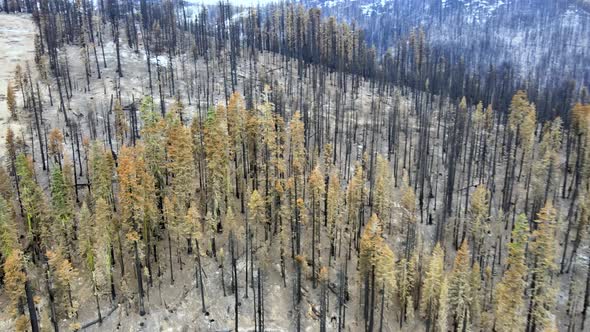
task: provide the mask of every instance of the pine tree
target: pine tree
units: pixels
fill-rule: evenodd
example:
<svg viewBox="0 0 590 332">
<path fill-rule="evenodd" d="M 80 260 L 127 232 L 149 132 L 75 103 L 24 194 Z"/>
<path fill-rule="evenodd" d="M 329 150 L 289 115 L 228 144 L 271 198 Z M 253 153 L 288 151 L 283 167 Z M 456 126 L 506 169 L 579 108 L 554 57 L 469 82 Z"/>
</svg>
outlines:
<svg viewBox="0 0 590 332">
<path fill-rule="evenodd" d="M 24 259 L 22 251 L 17 248 L 13 248 L 7 257 L 3 265 L 4 275 L 5 273 L 4 282 L 4 289 L 10 300 L 10 309 L 14 317 L 24 316 L 24 307 L 25 285 L 27 277 L 24 271 Z"/>
<path fill-rule="evenodd" d="M 482 304 L 484 296 L 481 280 L 481 271 L 480 266 L 478 262 L 476 262 L 471 270 L 469 283 L 470 285 L 470 291 L 469 299 L 470 297 L 469 313 L 472 324 L 474 330 L 481 328 Z"/>
<path fill-rule="evenodd" d="M 520 175 L 524 169 L 528 169 L 531 160 L 534 137 L 536 126 L 536 112 L 535 105 L 529 102 L 528 98 L 525 91 L 519 90 L 513 97 L 510 106 L 510 111 L 508 121 L 509 129 L 516 139 L 516 148 L 520 147 L 522 151 L 519 174 L 517 179 L 520 179 Z M 514 170 L 515 163 L 511 168 Z M 512 161 L 516 163 L 516 158 Z"/>
<path fill-rule="evenodd" d="M 50 235 L 47 227 L 46 218 L 44 215 L 45 209 L 44 196 L 42 190 L 37 183 L 35 179 L 32 160 L 23 154 L 19 154 L 16 161 L 17 175 L 18 173 L 21 198 L 22 204 L 26 219 L 26 227 L 28 239 L 33 241 L 33 245 L 36 246 L 35 251 L 39 248 L 43 236 L 43 241 L 47 240 Z M 36 252 L 38 255 L 40 252 Z"/>
<path fill-rule="evenodd" d="M 64 152 L 64 137 L 61 131 L 56 128 L 54 128 L 50 131 L 48 141 L 49 139 L 48 145 L 49 155 L 53 157 L 55 163 L 61 166 L 61 160 L 63 156 Z"/>
<path fill-rule="evenodd" d="M 256 237 L 258 237 L 258 231 L 259 226 L 262 226 L 265 232 L 265 239 L 267 238 L 268 234 L 267 224 L 266 220 L 265 199 L 259 194 L 258 190 L 254 190 L 250 196 L 248 204 L 248 212 L 252 227 L 256 228 Z"/>
<path fill-rule="evenodd" d="M 413 254 L 410 260 L 403 258 L 399 261 L 396 270 L 397 274 L 396 278 L 397 282 L 398 299 L 400 306 L 400 329 L 403 325 L 403 322 L 414 317 L 414 300 L 413 296 L 418 276 L 417 266 L 417 255 Z"/>
<path fill-rule="evenodd" d="M 8 83 L 6 97 L 7 108 L 9 113 L 12 120 L 16 120 L 17 118 L 17 106 L 16 97 L 14 89 L 12 82 L 9 81 Z"/>
<path fill-rule="evenodd" d="M 291 139 L 292 163 L 293 171 L 296 176 L 301 176 L 305 172 L 306 160 L 305 135 L 305 131 L 304 124 L 301 120 L 301 116 L 299 112 L 295 112 L 289 124 L 289 128 Z"/>
<path fill-rule="evenodd" d="M 517 217 L 512 234 L 512 241 L 509 245 L 509 250 L 507 262 L 508 270 L 504 272 L 501 282 L 497 286 L 495 292 L 495 319 L 496 317 L 495 329 L 500 332 L 517 331 L 522 331 L 525 326 L 525 305 L 523 296 L 526 285 L 524 279 L 527 274 L 527 267 L 525 263 L 525 254 L 529 231 L 527 217 L 522 214 Z"/>
<path fill-rule="evenodd" d="M 90 151 L 89 173 L 91 185 L 93 202 L 95 204 L 98 199 L 103 199 L 106 203 L 113 204 L 113 191 L 112 184 L 114 169 L 114 161 L 110 152 L 109 152 L 97 142 L 92 144 Z"/>
<path fill-rule="evenodd" d="M 391 190 L 393 187 L 391 169 L 386 158 L 379 154 L 377 157 L 376 166 L 376 173 L 373 198 L 374 200 L 374 211 L 380 219 L 384 221 L 390 219 L 391 207 L 391 198 L 392 194 Z"/>
<path fill-rule="evenodd" d="M 144 272 L 141 265 L 140 256 L 140 251 L 143 246 L 141 239 L 148 242 L 151 229 L 150 219 L 153 214 L 155 197 L 153 177 L 148 172 L 144 157 L 143 158 L 144 149 L 139 145 L 133 148 L 129 147 L 123 147 L 121 153 L 117 170 L 119 177 L 119 201 L 122 221 L 125 226 L 126 238 L 129 243 L 133 248 L 135 259 L 135 268 L 139 298 L 139 311 L 140 315 L 145 315 L 144 301 L 143 276 Z"/>
<path fill-rule="evenodd" d="M 66 181 L 62 172 L 59 168 L 54 168 L 52 172 L 51 183 L 51 197 L 52 209 L 57 223 L 53 227 L 53 234 L 59 237 L 59 244 L 66 252 L 67 257 L 71 258 L 74 253 L 73 241 L 75 237 L 75 233 L 73 216 L 74 204 L 69 194 L 69 188 L 66 187 Z"/>
<path fill-rule="evenodd" d="M 167 175 L 166 172 L 167 160 L 166 151 L 168 146 L 166 137 L 167 131 L 167 122 L 154 110 L 153 101 L 150 97 L 146 97 L 142 101 L 140 109 L 140 113 L 143 124 L 141 131 L 145 160 L 149 172 L 154 179 L 156 191 L 155 193 L 158 204 L 158 208 L 161 209 L 163 205 L 163 200 L 166 193 Z"/>
<path fill-rule="evenodd" d="M 436 330 L 440 332 L 444 332 L 448 331 L 448 323 L 449 305 L 448 301 L 449 297 L 449 278 L 443 275 L 442 280 L 440 287 L 440 291 L 438 299 L 439 307 L 438 305 L 438 310 L 436 314 L 437 318 L 436 323 Z"/>
<path fill-rule="evenodd" d="M 229 137 L 227 132 L 226 111 L 224 107 L 218 105 L 217 109 L 210 108 L 208 112 L 204 130 L 204 139 L 205 153 L 207 165 L 208 188 L 210 191 L 208 208 L 217 216 L 218 210 L 224 211 L 223 205 L 229 184 Z"/>
<path fill-rule="evenodd" d="M 126 136 L 129 126 L 126 119 L 120 99 L 116 99 L 114 109 L 115 121 L 114 125 L 115 129 L 115 137 L 119 145 L 123 145 L 125 142 L 124 140 Z M 143 108 L 143 103 L 142 106 Z"/>
<path fill-rule="evenodd" d="M 46 253 L 54 287 L 54 290 L 59 298 L 58 303 L 63 312 L 63 317 L 69 319 L 76 319 L 78 310 L 78 303 L 74 299 L 72 293 L 72 283 L 79 274 L 72 264 L 64 255 L 61 248 L 58 247 L 55 251 L 48 250 Z"/>
<path fill-rule="evenodd" d="M 84 264 L 87 270 L 90 275 L 90 279 L 92 283 L 92 293 L 96 300 L 98 318 L 100 323 L 102 323 L 102 317 L 100 308 L 99 291 L 98 291 L 96 267 L 95 242 L 94 236 L 96 229 L 95 229 L 91 214 L 85 202 L 84 202 L 80 211 L 79 218 L 79 239 L 78 244 L 79 248 L 79 252 L 84 260 Z"/>
<path fill-rule="evenodd" d="M 360 242 L 360 253 L 359 260 L 361 273 L 365 274 L 370 272 L 372 266 L 376 265 L 377 252 L 382 246 L 383 239 L 382 238 L 382 227 L 381 222 L 375 214 L 373 214 L 364 229 Z"/>
<path fill-rule="evenodd" d="M 309 185 L 311 193 L 312 217 L 312 245 L 312 276 L 313 286 L 316 287 L 316 253 L 321 248 L 320 243 L 321 239 L 320 232 L 320 226 L 319 217 L 325 190 L 324 184 L 325 179 L 319 166 L 316 166 L 309 176 Z"/>
<path fill-rule="evenodd" d="M 532 236 L 531 251 L 534 257 L 534 263 L 531 271 L 533 275 L 531 287 L 531 306 L 529 310 L 532 314 L 532 321 L 528 321 L 531 326 L 531 331 L 542 330 L 551 327 L 551 318 L 552 312 L 556 303 L 556 291 L 553 285 L 553 277 L 556 269 L 555 256 L 556 248 L 557 244 L 554 236 L 554 232 L 556 225 L 556 211 L 549 202 L 538 214 L 535 223 L 536 228 L 533 232 Z"/>
<path fill-rule="evenodd" d="M 556 170 L 559 166 L 560 157 L 559 153 L 562 139 L 562 121 L 558 116 L 555 120 L 546 123 L 543 127 L 543 133 L 537 157 L 532 167 L 532 183 L 531 194 L 533 202 L 533 213 L 537 212 L 548 198 L 551 187 L 557 183 L 554 179 L 556 174 Z"/>
<path fill-rule="evenodd" d="M 510 130 L 516 134 L 518 139 L 520 140 L 519 145 L 523 147 L 525 150 L 530 148 L 532 143 L 536 122 L 536 113 L 534 104 L 529 102 L 526 92 L 520 89 L 513 97 L 510 106 L 510 110 L 508 122 Z"/>
<path fill-rule="evenodd" d="M 406 233 L 405 238 L 405 256 L 406 260 L 409 260 L 412 251 L 413 251 L 415 239 L 416 207 L 416 198 L 413 187 L 408 184 L 406 176 L 404 178 L 404 184 L 402 190 L 401 204 L 403 225 Z"/>
<path fill-rule="evenodd" d="M 449 282 L 449 309 L 454 318 L 454 323 L 457 329 L 461 331 L 465 329 L 469 330 L 471 325 L 469 311 L 472 299 L 471 296 L 471 274 L 469 262 L 469 248 L 466 240 L 464 241 L 456 255 Z"/>
<path fill-rule="evenodd" d="M 11 253 L 18 245 L 17 228 L 14 222 L 13 210 L 9 202 L 6 201 L 4 197 L 0 196 L 0 253 L 3 258 L 9 257 Z"/>
<path fill-rule="evenodd" d="M 473 251 L 471 260 L 472 264 L 476 261 L 485 240 L 486 234 L 488 234 L 489 227 L 487 223 L 489 207 L 489 192 L 484 185 L 479 185 L 475 190 L 470 201 L 468 230 L 465 230 L 464 234 L 469 233 L 471 242 L 473 246 Z M 465 236 L 463 236 L 464 240 Z"/>
<path fill-rule="evenodd" d="M 420 311 L 422 316 L 426 318 L 427 328 L 438 321 L 438 313 L 441 306 L 441 289 L 445 278 L 444 267 L 444 252 L 440 244 L 437 244 L 434 249 L 428 265 L 422 287 L 422 293 L 420 301 Z"/>
<path fill-rule="evenodd" d="M 112 220 L 111 210 L 107 203 L 104 199 L 100 198 L 96 202 L 95 206 L 94 221 L 94 241 L 92 249 L 94 254 L 94 271 L 97 284 L 98 292 L 103 292 L 108 283 L 111 282 L 111 297 L 115 297 L 113 281 L 113 275 L 112 268 L 113 264 L 111 254 L 111 249 L 114 245 L 114 227 Z"/>
<path fill-rule="evenodd" d="M 192 143 L 190 130 L 180 123 L 179 119 L 176 118 L 168 120 L 167 139 L 167 167 L 170 187 L 170 191 L 176 195 L 179 206 L 179 215 L 184 215 L 194 190 L 194 182 L 195 178 L 193 154 L 192 153 Z M 172 117 L 172 111 L 167 116 Z"/>
<path fill-rule="evenodd" d="M 184 236 L 185 236 L 195 241 L 196 248 L 195 257 L 195 268 L 197 280 L 196 281 L 199 286 L 201 295 L 202 311 L 204 314 L 206 311 L 206 306 L 204 292 L 203 275 L 202 271 L 201 258 L 201 253 L 199 244 L 202 239 L 201 227 L 201 215 L 198 210 L 196 206 L 192 204 L 187 211 L 182 227 Z"/>
<path fill-rule="evenodd" d="M 395 257 L 394 253 L 389 246 L 383 241 L 379 243 L 379 244 L 375 254 L 375 287 L 380 286 L 384 288 L 385 296 L 386 303 L 393 303 L 397 289 L 396 285 L 395 262 Z"/>
<path fill-rule="evenodd" d="M 362 218 L 361 211 L 364 201 L 365 192 L 364 185 L 363 167 L 358 162 L 355 166 L 354 176 L 350 179 L 346 193 L 346 200 L 348 204 L 347 217 L 347 224 L 350 229 L 355 232 L 355 239 L 360 239 L 361 225 L 360 219 Z"/>
<path fill-rule="evenodd" d="M 331 172 L 329 182 L 327 193 L 327 205 L 325 213 L 328 232 L 328 236 L 330 240 L 330 264 L 332 257 L 335 257 L 336 253 L 336 245 L 335 241 L 338 233 L 341 222 L 340 214 L 341 200 L 341 189 L 340 180 L 338 172 L 335 170 Z"/>
</svg>

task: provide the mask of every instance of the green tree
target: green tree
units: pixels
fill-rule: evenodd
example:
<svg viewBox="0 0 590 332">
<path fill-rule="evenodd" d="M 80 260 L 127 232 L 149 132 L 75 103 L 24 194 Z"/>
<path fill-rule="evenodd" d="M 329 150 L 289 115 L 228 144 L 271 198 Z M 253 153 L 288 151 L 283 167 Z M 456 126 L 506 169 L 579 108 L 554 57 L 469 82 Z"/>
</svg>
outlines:
<svg viewBox="0 0 590 332">
<path fill-rule="evenodd" d="M 53 233 L 60 238 L 58 238 L 58 243 L 66 252 L 67 257 L 71 259 L 74 253 L 73 241 L 75 237 L 75 233 L 73 216 L 74 204 L 69 193 L 70 188 L 66 188 L 66 181 L 63 172 L 58 168 L 54 168 L 52 172 L 51 181 L 51 198 L 52 210 L 54 214 L 56 222 L 53 227 L 54 228 Z"/>
<path fill-rule="evenodd" d="M 21 200 L 25 216 L 27 235 L 33 244 L 35 254 L 39 254 L 40 245 L 50 239 L 50 232 L 45 214 L 46 208 L 43 192 L 37 183 L 35 178 L 33 164 L 32 160 L 23 154 L 19 154 L 16 161 L 17 175 L 18 173 Z"/>
<path fill-rule="evenodd" d="M 14 222 L 13 210 L 9 202 L 6 201 L 4 197 L 0 196 L 0 253 L 2 257 L 6 259 L 11 253 L 13 249 L 17 248 L 18 242 L 17 228 Z"/>
</svg>

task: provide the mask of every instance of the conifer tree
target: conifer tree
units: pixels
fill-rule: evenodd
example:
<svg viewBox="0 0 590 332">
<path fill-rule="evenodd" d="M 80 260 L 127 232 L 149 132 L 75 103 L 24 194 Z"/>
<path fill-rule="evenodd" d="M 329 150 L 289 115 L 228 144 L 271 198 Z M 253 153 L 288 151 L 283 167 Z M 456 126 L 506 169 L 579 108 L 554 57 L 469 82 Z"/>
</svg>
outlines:
<svg viewBox="0 0 590 332">
<path fill-rule="evenodd" d="M 389 164 L 386 158 L 379 154 L 377 157 L 376 166 L 376 174 L 373 197 L 374 211 L 382 221 L 390 220 L 391 198 L 392 192 L 391 190 L 393 186 L 391 172 Z"/>
<path fill-rule="evenodd" d="M 512 232 L 512 241 L 509 245 L 509 251 L 507 260 L 508 270 L 504 272 L 501 282 L 497 286 L 495 292 L 495 328 L 498 332 L 523 330 L 525 326 L 525 305 L 523 296 L 526 285 L 524 279 L 527 274 L 527 267 L 525 261 L 525 253 L 528 240 L 528 222 L 526 216 L 522 214 L 517 217 L 514 228 Z"/>
<path fill-rule="evenodd" d="M 438 308 L 436 324 L 436 328 L 435 330 L 440 332 L 444 332 L 448 330 L 448 323 L 449 305 L 448 301 L 449 297 L 449 279 L 447 276 L 443 276 L 442 281 L 440 285 L 440 292 L 438 300 L 439 305 Z M 462 331 L 469 330 L 466 329 Z"/>
<path fill-rule="evenodd" d="M 71 259 L 74 253 L 73 241 L 75 237 L 75 232 L 73 215 L 74 205 L 68 192 L 69 188 L 66 187 L 66 183 L 63 172 L 58 168 L 54 168 L 52 172 L 51 183 L 51 196 L 52 210 L 55 216 L 56 222 L 53 227 L 53 234 L 59 237 L 58 243 L 65 251 L 66 256 Z"/>
<path fill-rule="evenodd" d="M 54 162 L 60 166 L 62 166 L 61 162 L 64 152 L 64 137 L 61 131 L 57 128 L 54 128 L 50 131 L 48 141 L 49 139 L 48 148 L 50 157 L 51 155 L 54 159 Z"/>
<path fill-rule="evenodd" d="M 45 210 L 44 197 L 42 190 L 37 183 L 35 179 L 32 160 L 23 154 L 19 154 L 16 161 L 16 165 L 20 189 L 21 199 L 25 216 L 27 235 L 32 242 L 34 247 L 34 253 L 39 254 L 42 237 L 46 240 L 49 235 L 48 225 L 44 222 L 46 218 L 44 215 Z"/>
<path fill-rule="evenodd" d="M 327 193 L 327 206 L 325 211 L 328 234 L 330 241 L 330 258 L 329 262 L 331 263 L 332 259 L 330 259 L 336 255 L 336 245 L 335 241 L 339 231 L 339 227 L 341 223 L 340 213 L 341 199 L 341 186 L 338 172 L 334 170 L 331 172 L 329 182 Z"/>
<path fill-rule="evenodd" d="M 140 256 L 140 252 L 142 248 L 141 238 L 149 244 L 149 237 L 151 230 L 151 219 L 153 215 L 154 201 L 154 183 L 153 179 L 148 171 L 143 155 L 144 151 L 140 145 L 135 147 L 123 147 L 121 151 L 117 172 L 119 176 L 119 201 L 122 220 L 125 226 L 126 238 L 132 247 L 134 252 L 135 260 L 135 269 L 137 281 L 137 287 L 139 295 L 139 315 L 145 315 L 144 298 L 143 272 Z"/>
<path fill-rule="evenodd" d="M 265 239 L 267 238 L 268 232 L 266 218 L 265 201 L 261 194 L 256 189 L 251 193 L 248 205 L 248 212 L 251 223 L 252 221 L 251 227 L 255 228 L 256 237 L 258 237 L 258 229 L 261 225 L 263 227 L 265 234 Z"/>
<path fill-rule="evenodd" d="M 534 104 L 529 102 L 526 92 L 520 89 L 513 97 L 510 105 L 509 122 L 509 129 L 515 134 L 519 141 L 518 141 L 517 145 L 521 146 L 525 151 L 531 148 L 532 140 L 533 139 L 536 122 L 536 113 Z"/>
<path fill-rule="evenodd" d="M 0 196 L 0 253 L 5 260 L 18 245 L 17 228 L 14 222 L 13 217 L 13 210 L 9 202 L 6 201 L 4 197 Z"/>
<path fill-rule="evenodd" d="M 114 109 L 115 121 L 114 125 L 115 129 L 115 137 L 119 145 L 123 145 L 125 142 L 124 140 L 126 136 L 127 132 L 129 128 L 121 103 L 120 99 L 116 99 Z M 143 103 L 142 106 L 143 108 Z"/>
<path fill-rule="evenodd" d="M 95 223 L 86 203 L 84 202 L 80 211 L 79 218 L 79 239 L 78 244 L 79 248 L 79 252 L 84 260 L 84 264 L 89 274 L 92 285 L 92 295 L 94 296 L 97 309 L 97 312 L 99 323 L 102 323 L 102 316 L 100 306 L 100 301 L 99 286 L 97 280 L 97 256 L 95 253 L 95 247 L 96 243 L 95 234 L 100 234 L 95 232 L 100 229 L 98 227 L 94 228 Z M 108 246 L 106 246 L 106 250 L 108 250 Z"/>
<path fill-rule="evenodd" d="M 373 214 L 364 229 L 360 242 L 360 253 L 359 260 L 361 273 L 369 273 L 372 267 L 376 262 L 377 252 L 381 247 L 383 241 L 382 237 L 382 227 L 381 222 L 375 214 Z"/>
<path fill-rule="evenodd" d="M 172 250 L 173 252 L 172 238 L 179 240 L 182 232 L 184 229 L 181 222 L 182 220 L 178 213 L 176 199 L 175 195 L 172 194 L 165 197 L 163 203 L 163 223 L 165 226 L 167 231 L 168 253 L 170 277 L 171 286 L 173 285 L 175 280 L 174 276 L 173 255 Z M 180 248 L 177 247 L 176 254 L 180 261 Z M 190 241 L 190 237 L 186 238 Z"/>
<path fill-rule="evenodd" d="M 469 313 L 472 325 L 474 330 L 481 327 L 482 306 L 482 302 L 484 297 L 481 280 L 481 271 L 480 266 L 478 262 L 476 262 L 471 270 L 470 275 L 470 292 L 469 299 L 470 297 Z"/>
<path fill-rule="evenodd" d="M 506 168 L 503 193 L 503 209 L 508 210 L 510 201 L 514 190 L 513 183 L 516 177 L 519 181 L 524 169 L 526 169 L 528 174 L 531 163 L 536 125 L 536 112 L 535 105 L 529 102 L 526 92 L 520 89 L 513 97 L 510 106 L 510 112 L 508 116 L 508 128 L 514 143 L 508 145 L 508 162 Z M 521 152 L 520 163 L 518 174 L 516 173 L 517 165 L 517 154 L 519 147 Z"/>
<path fill-rule="evenodd" d="M 470 329 L 470 307 L 472 299 L 471 280 L 469 260 L 469 248 L 466 240 L 464 241 L 456 255 L 449 282 L 449 311 L 453 316 L 456 329 L 461 331 L 465 329 Z"/>
<path fill-rule="evenodd" d="M 362 218 L 361 211 L 364 201 L 364 183 L 363 168 L 358 162 L 355 166 L 354 176 L 350 179 L 346 193 L 346 200 L 348 204 L 347 217 L 347 224 L 350 229 L 355 232 L 355 239 L 359 240 L 361 229 L 360 219 Z"/>
<path fill-rule="evenodd" d="M 218 216 L 218 211 L 223 212 L 225 199 L 229 184 L 229 139 L 227 129 L 226 109 L 222 106 L 218 106 L 217 109 L 210 108 L 208 112 L 204 130 L 204 143 L 207 166 L 208 189 L 210 190 L 208 209 Z"/>
<path fill-rule="evenodd" d="M 91 191 L 94 205 L 98 199 L 102 198 L 106 203 L 113 204 L 113 195 L 112 182 L 114 170 L 114 161 L 110 152 L 109 152 L 97 142 L 92 144 L 90 151 L 89 174 L 91 185 Z"/>
<path fill-rule="evenodd" d="M 554 232 L 556 225 L 556 211 L 549 202 L 538 214 L 535 223 L 535 229 L 532 235 L 531 252 L 534 257 L 534 263 L 532 269 L 531 294 L 530 307 L 529 311 L 531 315 L 528 320 L 531 331 L 542 330 L 551 327 L 551 322 L 550 317 L 556 302 L 556 291 L 553 285 L 553 276 L 556 269 L 555 259 L 556 243 Z"/>
<path fill-rule="evenodd" d="M 60 308 L 63 313 L 62 317 L 70 319 L 76 319 L 78 312 L 78 303 L 74 299 L 72 293 L 72 283 L 79 274 L 72 264 L 64 255 L 61 248 L 58 247 L 55 251 L 49 250 L 45 253 L 48 259 L 48 265 L 50 268 L 50 272 L 48 272 L 52 277 L 53 290 L 59 298 L 57 302 Z M 77 323 L 72 323 L 74 327 Z"/>
<path fill-rule="evenodd" d="M 309 176 L 309 183 L 311 194 L 312 216 L 311 220 L 312 226 L 312 255 L 311 253 L 312 261 L 312 278 L 313 286 L 316 287 L 316 252 L 321 248 L 320 243 L 321 238 L 320 233 L 320 226 L 319 217 L 325 190 L 324 183 L 325 179 L 319 166 L 316 166 Z"/>
<path fill-rule="evenodd" d="M 470 201 L 468 230 L 465 230 L 463 237 L 465 241 L 465 234 L 469 233 L 471 242 L 473 246 L 473 249 L 471 261 L 474 264 L 479 254 L 485 240 L 485 236 L 488 232 L 489 228 L 487 220 L 488 219 L 489 203 L 489 192 L 484 185 L 479 185 L 475 190 Z"/>
<path fill-rule="evenodd" d="M 201 216 L 196 206 L 192 204 L 187 211 L 182 228 L 185 236 L 195 241 L 196 248 L 195 257 L 195 275 L 197 278 L 196 282 L 199 285 L 201 297 L 202 311 L 204 314 L 206 311 L 206 306 L 204 292 L 203 275 L 201 261 L 201 257 L 200 246 L 199 244 L 202 239 L 201 224 L 200 220 Z"/>
<path fill-rule="evenodd" d="M 115 240 L 114 235 L 115 231 L 112 219 L 111 209 L 104 199 L 100 198 L 96 201 L 95 208 L 95 212 L 93 218 L 94 224 L 92 228 L 94 231 L 94 240 L 92 249 L 94 258 L 94 271 L 97 288 L 97 292 L 102 293 L 106 291 L 106 287 L 110 282 L 110 288 L 111 300 L 116 296 L 115 291 L 114 278 L 112 268 L 114 262 L 112 261 L 111 248 L 113 248 Z"/>
<path fill-rule="evenodd" d="M 173 117 L 174 112 L 169 112 L 168 116 L 167 143 L 167 168 L 170 188 L 170 192 L 176 196 L 176 202 L 178 205 L 178 215 L 184 215 L 191 199 L 194 188 L 195 173 L 194 170 L 194 163 L 192 151 L 192 142 L 190 130 L 183 125 L 177 117 Z"/>
<path fill-rule="evenodd" d="M 385 294 L 385 299 L 387 303 L 393 303 L 397 288 L 396 289 L 395 256 L 388 244 L 383 241 L 379 245 L 375 254 L 375 287 L 381 285 Z"/>
<path fill-rule="evenodd" d="M 397 282 L 397 290 L 400 309 L 400 329 L 403 325 L 403 322 L 414 317 L 414 301 L 413 297 L 418 275 L 416 263 L 418 255 L 414 254 L 409 261 L 402 257 L 397 266 L 397 274 L 396 278 Z"/>
<path fill-rule="evenodd" d="M 547 200 L 549 196 L 549 192 L 551 188 L 555 183 L 554 179 L 560 158 L 559 151 L 561 146 L 562 134 L 562 121 L 558 116 L 555 120 L 546 123 L 543 127 L 543 132 L 541 142 L 539 148 L 538 156 L 533 164 L 532 175 L 532 183 L 531 194 L 533 202 L 533 207 L 532 212 L 536 213 Z"/>
<path fill-rule="evenodd" d="M 361 262 L 364 267 L 369 263 L 368 271 L 364 272 L 364 277 L 361 279 L 364 283 L 364 314 L 366 330 L 372 331 L 374 327 L 375 301 L 375 295 L 379 289 L 382 293 L 381 317 L 383 317 L 385 309 L 385 303 L 392 304 L 396 290 L 395 261 L 395 257 L 393 252 L 389 247 L 381 238 L 382 229 L 377 218 L 374 213 L 367 225 L 361 240 Z M 363 273 L 363 267 L 361 267 L 361 273 Z"/>
<path fill-rule="evenodd" d="M 426 274 L 423 281 L 422 289 L 422 293 L 420 301 L 420 311 L 422 316 L 426 318 L 427 329 L 438 321 L 437 317 L 441 306 L 441 289 L 445 278 L 444 267 L 444 252 L 440 244 L 437 244 L 434 249 L 426 270 Z"/>
<path fill-rule="evenodd" d="M 405 237 L 405 256 L 406 260 L 409 260 L 412 251 L 413 251 L 415 239 L 415 227 L 416 219 L 415 215 L 416 211 L 416 199 L 414 191 L 412 187 L 407 183 L 407 179 L 408 178 L 404 177 L 404 184 L 402 190 L 401 204 L 403 225 L 406 234 Z M 391 233 L 391 226 L 390 231 Z"/>
<path fill-rule="evenodd" d="M 167 181 L 166 167 L 168 162 L 166 152 L 168 146 L 166 137 L 167 131 L 167 122 L 154 110 L 153 101 L 150 97 L 146 97 L 142 101 L 140 109 L 140 113 L 143 124 L 141 131 L 143 145 L 146 164 L 150 174 L 154 179 L 156 191 L 155 193 L 159 208 L 161 213 L 164 197 L 166 193 L 165 188 Z"/>
<path fill-rule="evenodd" d="M 24 317 L 24 302 L 26 275 L 24 272 L 24 265 L 23 263 L 24 259 L 22 251 L 15 247 L 14 249 L 9 251 L 3 266 L 3 270 L 5 275 L 4 280 L 4 288 L 10 300 L 10 309 L 12 314 L 15 318 Z"/>
<path fill-rule="evenodd" d="M 9 113 L 12 120 L 16 120 L 17 118 L 17 108 L 16 97 L 14 89 L 12 82 L 9 81 L 8 84 L 7 88 L 6 97 L 7 108 Z"/>
</svg>

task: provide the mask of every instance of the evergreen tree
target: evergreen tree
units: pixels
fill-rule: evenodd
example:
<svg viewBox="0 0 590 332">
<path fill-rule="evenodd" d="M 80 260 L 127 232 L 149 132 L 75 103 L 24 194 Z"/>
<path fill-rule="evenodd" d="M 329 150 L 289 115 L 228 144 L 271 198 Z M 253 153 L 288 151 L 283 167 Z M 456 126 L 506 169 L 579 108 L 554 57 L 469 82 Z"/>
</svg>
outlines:
<svg viewBox="0 0 590 332">
<path fill-rule="evenodd" d="M 55 216 L 55 221 L 53 233 L 59 238 L 58 243 L 66 252 L 67 257 L 72 257 L 74 253 L 73 243 L 75 236 L 75 229 L 73 215 L 74 205 L 68 192 L 70 190 L 66 186 L 66 182 L 62 171 L 58 168 L 54 168 L 52 172 L 51 183 L 51 197 L 52 209 Z"/>
<path fill-rule="evenodd" d="M 534 263 L 531 271 L 533 275 L 531 287 L 531 305 L 530 310 L 532 317 L 528 320 L 531 331 L 544 330 L 551 327 L 551 318 L 557 295 L 553 282 L 556 266 L 555 259 L 556 243 L 554 232 L 556 225 L 556 211 L 549 202 L 538 214 L 535 223 L 535 229 L 532 234 L 531 251 L 533 257 Z"/>
<path fill-rule="evenodd" d="M 18 248 L 17 228 L 14 222 L 13 215 L 13 210 L 9 202 L 6 201 L 5 198 L 0 196 L 0 253 L 5 260 L 11 253 L 15 248 Z"/>
<path fill-rule="evenodd" d="M 525 305 L 523 297 L 526 285 L 524 280 L 527 274 L 527 268 L 525 260 L 525 255 L 529 232 L 528 228 L 528 224 L 526 216 L 521 214 L 517 217 L 514 228 L 512 232 L 512 241 L 509 245 L 509 249 L 507 261 L 508 269 L 503 275 L 502 279 L 495 289 L 495 329 L 500 332 L 509 331 L 523 330 L 525 326 Z"/>
<path fill-rule="evenodd" d="M 448 286 L 449 300 L 449 312 L 453 315 L 454 319 L 453 320 L 457 330 L 463 331 L 465 329 L 470 330 L 471 325 L 470 318 L 470 307 L 472 303 L 471 276 L 469 261 L 469 248 L 466 240 L 464 241 L 456 255 Z"/>
<path fill-rule="evenodd" d="M 420 300 L 420 311 L 422 316 L 426 318 L 427 329 L 438 321 L 440 308 L 443 304 L 441 302 L 441 289 L 445 279 L 444 264 L 444 252 L 440 244 L 437 244 L 434 249 L 427 267 L 422 286 L 422 294 Z"/>
<path fill-rule="evenodd" d="M 8 83 L 6 95 L 6 102 L 8 111 L 12 120 L 16 120 L 17 118 L 17 108 L 16 97 L 14 89 L 12 82 L 9 81 Z"/>
<path fill-rule="evenodd" d="M 440 292 L 438 300 L 439 305 L 438 307 L 438 311 L 436 314 L 437 318 L 436 325 L 436 330 L 442 332 L 448 331 L 448 318 L 449 310 L 448 306 L 449 286 L 449 278 L 444 275 L 442 281 L 440 285 Z"/>
</svg>

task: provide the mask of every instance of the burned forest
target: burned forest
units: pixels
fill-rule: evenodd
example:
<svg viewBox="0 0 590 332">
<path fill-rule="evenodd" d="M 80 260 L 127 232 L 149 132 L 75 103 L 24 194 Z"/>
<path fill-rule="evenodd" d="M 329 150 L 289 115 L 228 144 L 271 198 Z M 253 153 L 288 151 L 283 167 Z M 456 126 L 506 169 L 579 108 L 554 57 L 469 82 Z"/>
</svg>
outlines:
<svg viewBox="0 0 590 332">
<path fill-rule="evenodd" d="M 586 85 L 590 74 L 586 20 L 558 27 L 551 40 L 535 39 L 539 44 L 568 39 L 553 52 L 527 57 L 530 67 L 513 67 L 496 63 L 517 56 L 507 44 L 478 42 L 442 47 L 436 26 L 424 28 L 403 13 L 420 11 L 419 1 L 392 0 L 394 10 L 374 26 L 332 4 L 327 15 L 320 2 L 281 2 L 247 6 L 221 2 L 212 6 L 179 0 L 2 0 L 0 9 L 0 329 L 11 331 L 381 331 L 496 331 L 590 331 L 590 95 Z M 579 0 L 575 7 L 590 16 L 588 0 Z M 517 15 L 526 5 L 510 5 L 510 14 Z M 431 5 L 422 15 L 434 15 Z M 450 14 L 438 22 L 454 21 Z"/>
</svg>

